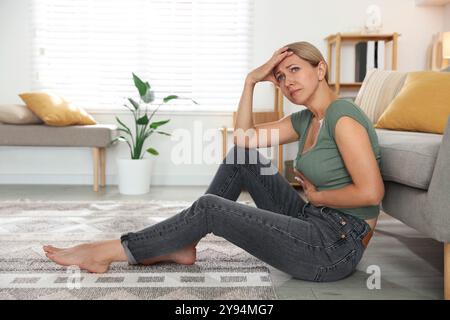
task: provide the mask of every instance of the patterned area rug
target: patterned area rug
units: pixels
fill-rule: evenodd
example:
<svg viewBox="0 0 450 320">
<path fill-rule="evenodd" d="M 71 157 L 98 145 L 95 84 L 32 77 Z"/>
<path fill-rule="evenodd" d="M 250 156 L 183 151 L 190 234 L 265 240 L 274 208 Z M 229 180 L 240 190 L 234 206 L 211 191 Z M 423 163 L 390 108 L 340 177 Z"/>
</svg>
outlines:
<svg viewBox="0 0 450 320">
<path fill-rule="evenodd" d="M 42 250 L 44 244 L 66 247 L 86 242 L 108 239 L 118 239 L 123 232 L 135 231 L 163 220 L 189 206 L 190 202 L 153 200 L 147 201 L 35 201 L 24 199 L 16 201 L 0 201 L 0 299 L 206 299 L 276 299 L 267 265 L 238 247 L 221 238 L 210 234 L 200 241 L 197 247 L 197 262 L 192 266 L 184 266 L 171 263 L 165 263 L 152 266 L 133 266 L 125 262 L 112 264 L 108 273 L 100 275 L 77 270 L 76 268 L 59 266 L 46 258 Z M 253 206 L 254 202 L 238 201 Z"/>
</svg>

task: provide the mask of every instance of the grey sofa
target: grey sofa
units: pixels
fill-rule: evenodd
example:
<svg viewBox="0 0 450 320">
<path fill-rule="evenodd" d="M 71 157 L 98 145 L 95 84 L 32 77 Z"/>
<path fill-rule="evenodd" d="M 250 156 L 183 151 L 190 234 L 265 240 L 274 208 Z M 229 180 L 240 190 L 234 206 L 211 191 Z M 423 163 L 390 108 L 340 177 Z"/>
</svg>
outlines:
<svg viewBox="0 0 450 320">
<path fill-rule="evenodd" d="M 93 190 L 98 192 L 99 182 L 99 175 L 101 179 L 100 185 L 105 188 L 106 182 L 106 149 L 117 135 L 117 126 L 104 124 L 88 125 L 78 125 L 59 127 L 50 126 L 42 124 L 24 125 L 6 124 L 0 123 L 0 146 L 40 146 L 63 147 L 88 147 L 93 149 L 93 178 L 94 176 Z"/>
<path fill-rule="evenodd" d="M 381 170 L 385 186 L 385 196 L 382 202 L 382 210 L 388 214 L 429 237 L 444 243 L 444 298 L 450 300 L 450 118 L 449 116 L 444 135 L 424 133 L 376 129 L 382 156 Z"/>
</svg>

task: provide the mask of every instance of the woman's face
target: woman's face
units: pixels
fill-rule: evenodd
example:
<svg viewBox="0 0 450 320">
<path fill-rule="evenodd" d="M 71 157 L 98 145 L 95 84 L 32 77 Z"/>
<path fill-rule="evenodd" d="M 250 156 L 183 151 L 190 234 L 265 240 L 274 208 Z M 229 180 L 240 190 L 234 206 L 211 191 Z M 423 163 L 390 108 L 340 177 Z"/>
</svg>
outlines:
<svg viewBox="0 0 450 320">
<path fill-rule="evenodd" d="M 304 60 L 295 54 L 292 54 L 283 60 L 274 68 L 273 73 L 282 92 L 293 104 L 304 105 L 318 88 L 319 84 L 319 77 L 323 78 L 323 72 L 319 66 L 313 67 L 308 61 Z"/>
</svg>

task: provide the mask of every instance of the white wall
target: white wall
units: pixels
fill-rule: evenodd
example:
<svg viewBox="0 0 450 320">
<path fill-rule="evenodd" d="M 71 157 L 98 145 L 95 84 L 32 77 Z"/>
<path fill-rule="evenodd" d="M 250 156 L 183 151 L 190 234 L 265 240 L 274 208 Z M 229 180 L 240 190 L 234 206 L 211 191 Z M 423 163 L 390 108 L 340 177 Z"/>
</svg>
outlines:
<svg viewBox="0 0 450 320">
<path fill-rule="evenodd" d="M 343 1 L 325 0 L 255 0 L 253 67 L 257 67 L 268 59 L 276 49 L 290 42 L 305 40 L 314 44 L 326 55 L 326 45 L 324 39 L 327 35 L 338 32 L 349 32 L 364 25 L 366 7 L 371 4 L 378 4 L 382 10 L 383 32 L 400 32 L 398 58 L 398 69 L 403 71 L 424 70 L 426 65 L 426 50 L 432 34 L 448 28 L 450 7 L 417 7 L 412 0 L 347 0 Z M 25 183 L 90 184 L 92 179 L 91 151 L 86 149 L 0 147 L 0 183 Z M 0 103 L 20 103 L 17 93 L 30 89 L 30 40 L 28 0 L 0 0 Z M 219 164 L 174 165 L 171 160 L 171 149 L 178 143 L 165 136 L 159 136 L 149 144 L 159 150 L 160 154 L 156 159 L 152 184 L 159 185 L 207 185 Z M 184 128 L 193 132 L 195 120 L 201 120 L 204 128 L 215 128 L 224 125 L 231 125 L 232 119 L 229 113 L 218 112 L 209 114 L 205 113 L 167 114 L 159 113 L 158 119 L 172 119 L 164 128 L 167 132 L 177 128 Z M 116 184 L 116 174 L 115 157 L 128 155 L 127 149 L 123 145 L 110 148 L 107 155 L 107 184 Z M 271 88 L 265 84 L 259 84 L 256 89 L 254 110 L 266 110 L 271 108 L 273 100 Z M 343 52 L 349 54 L 343 63 L 342 78 L 350 77 L 352 73 L 352 47 L 344 47 Z M 91 112 L 98 122 L 115 123 L 114 114 Z M 294 158 L 297 146 L 295 142 L 285 147 L 285 160 Z M 299 110 L 300 106 L 294 106 L 285 102 L 285 114 Z"/>
<path fill-rule="evenodd" d="M 445 7 L 444 12 L 445 10 L 444 17 L 444 26 L 443 31 L 450 31 L 450 4 L 447 4 Z"/>
<path fill-rule="evenodd" d="M 31 45 L 29 27 L 30 14 L 29 5 L 30 0 L 22 0 L 18 1 L 10 0 L 0 0 L 0 103 L 9 102 L 21 102 L 16 93 L 23 90 L 29 90 L 31 83 L 31 59 L 30 55 Z"/>
</svg>

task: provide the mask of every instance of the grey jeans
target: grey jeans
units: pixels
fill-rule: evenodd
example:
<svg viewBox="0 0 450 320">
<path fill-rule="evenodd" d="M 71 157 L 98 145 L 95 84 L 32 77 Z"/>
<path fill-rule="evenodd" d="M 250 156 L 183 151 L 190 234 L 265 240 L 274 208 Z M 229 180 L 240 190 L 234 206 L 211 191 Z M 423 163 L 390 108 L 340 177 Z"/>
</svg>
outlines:
<svg viewBox="0 0 450 320">
<path fill-rule="evenodd" d="M 298 193 L 267 159 L 256 149 L 250 149 L 234 146 L 223 160 L 206 192 L 186 208 L 168 219 L 139 231 L 126 233 L 121 236 L 121 242 L 127 254 L 130 264 L 136 264 L 150 258 L 170 253 L 197 242 L 209 233 L 222 237 L 270 265 L 299 279 L 321 282 L 326 281 L 335 281 L 346 277 L 353 273 L 365 250 L 362 240 L 370 230 L 370 226 L 363 220 L 328 207 L 317 207 L 304 201 Z M 236 202 L 243 189 L 248 191 L 258 208 Z"/>
</svg>

